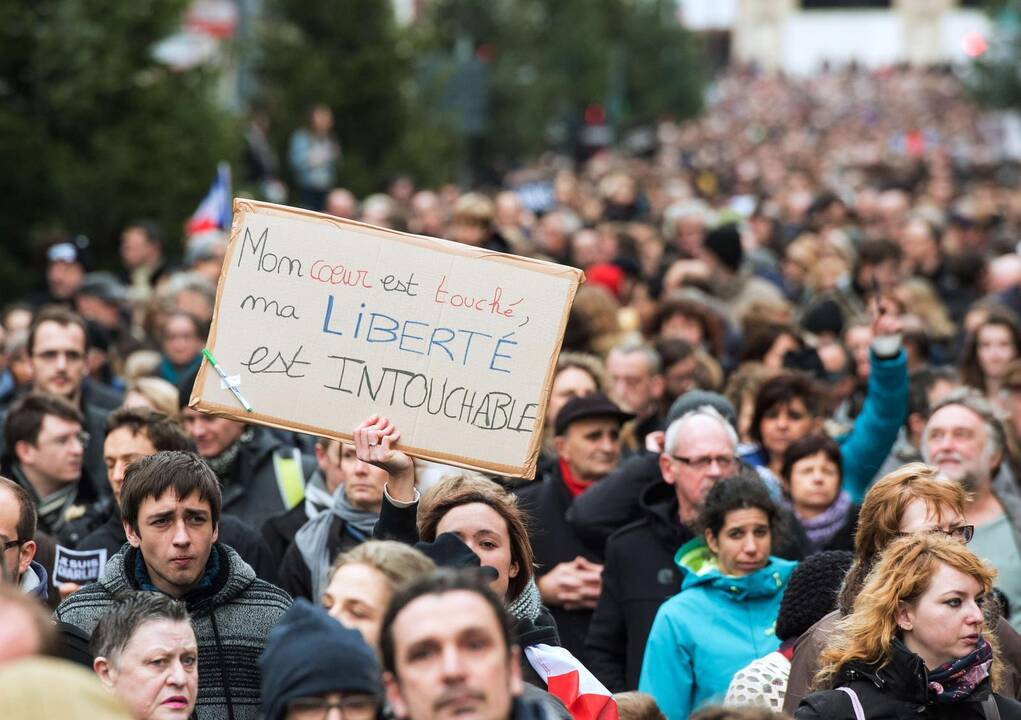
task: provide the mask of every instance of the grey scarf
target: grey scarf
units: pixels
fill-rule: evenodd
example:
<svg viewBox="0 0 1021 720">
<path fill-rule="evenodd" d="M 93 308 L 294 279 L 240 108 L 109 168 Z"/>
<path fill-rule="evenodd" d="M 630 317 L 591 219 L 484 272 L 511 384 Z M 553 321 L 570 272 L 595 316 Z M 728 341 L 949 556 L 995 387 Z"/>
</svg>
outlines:
<svg viewBox="0 0 1021 720">
<path fill-rule="evenodd" d="M 219 455 L 204 459 L 218 477 L 222 484 L 226 485 L 230 481 L 234 463 L 243 444 L 250 442 L 254 436 L 254 431 L 250 428 L 246 428 L 236 442 L 223 450 Z"/>
<path fill-rule="evenodd" d="M 305 487 L 305 496 L 304 505 L 305 513 L 307 518 L 312 518 L 331 508 L 334 501 L 332 496 L 327 490 L 324 477 L 318 469 L 311 477 Z"/>
<path fill-rule="evenodd" d="M 309 570 L 312 584 L 312 599 L 317 601 L 328 583 L 331 564 L 328 545 L 330 527 L 335 516 L 346 522 L 347 526 L 366 539 L 371 539 L 372 532 L 378 519 L 378 514 L 360 510 L 349 504 L 342 484 L 333 494 L 333 504 L 329 512 L 323 512 L 306 522 L 295 535 L 295 542 Z"/>
<path fill-rule="evenodd" d="M 539 615 L 541 607 L 540 593 L 533 577 L 528 584 L 516 598 L 507 605 L 507 610 L 510 615 L 517 620 L 525 619 L 535 622 Z"/>
<path fill-rule="evenodd" d="M 56 533 L 62 530 L 67 523 L 66 514 L 77 498 L 78 483 L 68 483 L 53 493 L 40 500 L 38 506 L 38 516 L 49 528 L 49 532 Z"/>
</svg>

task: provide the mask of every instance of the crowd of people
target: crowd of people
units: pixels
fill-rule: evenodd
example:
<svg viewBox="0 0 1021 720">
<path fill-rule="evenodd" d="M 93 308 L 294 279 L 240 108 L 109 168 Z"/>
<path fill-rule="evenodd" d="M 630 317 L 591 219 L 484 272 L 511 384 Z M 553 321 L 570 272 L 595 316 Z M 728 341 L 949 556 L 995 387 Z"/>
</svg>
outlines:
<svg viewBox="0 0 1021 720">
<path fill-rule="evenodd" d="M 384 405 L 338 441 L 203 414 L 189 407 L 229 238 L 211 229 L 184 238 L 181 257 L 170 256 L 164 229 L 145 219 L 130 223 L 119 236 L 120 267 L 97 271 L 80 237 L 50 245 L 38 293 L 4 300 L 0 324 L 0 716 L 15 718 L 438 720 L 455 716 L 497 720 L 746 718 L 1021 717 L 1021 177 L 950 71 L 891 68 L 832 71 L 801 81 L 734 68 L 713 80 L 704 116 L 681 124 L 661 122 L 648 148 L 599 151 L 582 162 L 551 156 L 507 175 L 504 187 L 420 189 L 406 176 L 361 200 L 342 186 L 343 160 L 328 108 L 318 106 L 290 143 L 294 204 L 375 225 L 566 264 L 585 270 L 551 380 L 536 479 L 488 476 L 409 457 Z M 271 149 L 253 126 L 246 136 L 255 183 L 286 199 Z M 76 582 L 65 571 L 81 557 L 102 558 L 101 570 Z"/>
</svg>

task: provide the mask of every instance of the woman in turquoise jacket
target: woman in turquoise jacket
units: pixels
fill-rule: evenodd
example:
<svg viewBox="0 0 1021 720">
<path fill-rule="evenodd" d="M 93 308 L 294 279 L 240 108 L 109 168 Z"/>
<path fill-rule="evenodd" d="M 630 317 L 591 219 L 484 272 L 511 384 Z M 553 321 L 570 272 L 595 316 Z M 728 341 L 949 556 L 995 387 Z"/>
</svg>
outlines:
<svg viewBox="0 0 1021 720">
<path fill-rule="evenodd" d="M 773 629 L 783 592 L 796 563 L 770 556 L 774 529 L 778 524 L 779 512 L 763 482 L 754 474 L 747 472 L 718 481 L 708 493 L 698 523 L 703 535 L 681 547 L 675 559 L 684 574 L 681 592 L 660 606 L 648 639 L 638 689 L 653 696 L 668 720 L 687 720 L 690 713 L 705 704 L 722 700 L 734 674 L 751 661 L 777 649 L 779 642 Z"/>
</svg>

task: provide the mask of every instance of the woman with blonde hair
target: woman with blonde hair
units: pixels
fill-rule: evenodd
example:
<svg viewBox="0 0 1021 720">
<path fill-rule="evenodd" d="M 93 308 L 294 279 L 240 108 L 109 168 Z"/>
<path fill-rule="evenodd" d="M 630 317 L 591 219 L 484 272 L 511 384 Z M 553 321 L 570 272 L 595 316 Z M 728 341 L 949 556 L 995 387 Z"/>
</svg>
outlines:
<svg viewBox="0 0 1021 720">
<path fill-rule="evenodd" d="M 894 290 L 894 295 L 903 307 L 905 314 L 914 315 L 921 319 L 931 339 L 937 342 L 950 342 L 956 334 L 956 327 L 930 281 L 919 277 L 912 277 L 901 282 Z"/>
<path fill-rule="evenodd" d="M 902 536 L 910 534 L 916 537 L 937 532 L 948 536 L 963 545 L 971 540 L 975 528 L 967 524 L 965 513 L 967 495 L 960 483 L 951 481 L 936 468 L 920 463 L 910 463 L 882 477 L 867 492 L 861 506 L 854 543 L 854 560 L 837 597 L 836 608 L 805 632 L 796 644 L 792 658 L 784 705 L 785 712 L 793 714 L 802 698 L 807 695 L 819 668 L 819 659 L 840 620 L 852 612 L 855 600 L 862 594 L 864 585 L 885 550 Z M 1001 617 L 990 630 L 1002 634 L 1006 659 L 1013 664 L 1018 664 L 1018 654 L 1012 652 L 1013 638 L 1018 636 Z"/>
<path fill-rule="evenodd" d="M 166 414 L 170 418 L 175 421 L 179 421 L 179 389 L 169 382 L 161 378 L 153 377 L 139 377 L 128 382 L 122 407 L 141 407 Z"/>
<path fill-rule="evenodd" d="M 337 557 L 332 566 L 329 582 L 320 600 L 329 615 L 348 627 L 359 630 L 369 645 L 378 650 L 383 613 L 394 591 L 403 584 L 435 569 L 435 563 L 422 552 L 403 543 L 394 541 L 372 540 L 356 546 Z"/>
<path fill-rule="evenodd" d="M 940 533 L 924 533 L 898 539 L 887 547 L 855 601 L 853 611 L 838 624 L 820 658 L 821 665 L 815 685 L 831 688 L 805 697 L 795 714 L 796 720 L 854 720 L 913 717 L 934 718 L 1021 718 L 1021 703 L 998 695 L 1002 670 L 995 636 L 984 634 L 984 605 L 990 601 L 995 572 L 958 541 Z"/>
</svg>

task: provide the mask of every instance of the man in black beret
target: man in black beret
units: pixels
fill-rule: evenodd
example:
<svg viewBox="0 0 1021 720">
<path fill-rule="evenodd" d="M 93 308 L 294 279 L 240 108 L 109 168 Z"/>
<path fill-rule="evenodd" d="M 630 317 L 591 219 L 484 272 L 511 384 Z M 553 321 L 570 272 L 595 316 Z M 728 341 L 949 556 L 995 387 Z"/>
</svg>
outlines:
<svg viewBox="0 0 1021 720">
<path fill-rule="evenodd" d="M 601 392 L 569 400 L 555 417 L 555 445 L 559 462 L 544 477 L 517 490 L 521 507 L 529 516 L 529 533 L 538 568 L 536 580 L 544 604 L 549 607 L 559 629 L 562 645 L 584 663 L 585 639 L 592 613 L 601 592 L 602 548 L 599 544 L 585 543 L 567 522 L 566 514 L 575 499 L 617 467 L 621 452 L 620 426 L 634 416 L 622 410 Z"/>
</svg>

